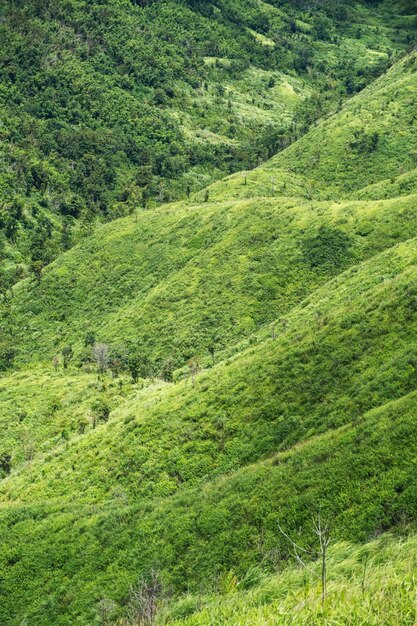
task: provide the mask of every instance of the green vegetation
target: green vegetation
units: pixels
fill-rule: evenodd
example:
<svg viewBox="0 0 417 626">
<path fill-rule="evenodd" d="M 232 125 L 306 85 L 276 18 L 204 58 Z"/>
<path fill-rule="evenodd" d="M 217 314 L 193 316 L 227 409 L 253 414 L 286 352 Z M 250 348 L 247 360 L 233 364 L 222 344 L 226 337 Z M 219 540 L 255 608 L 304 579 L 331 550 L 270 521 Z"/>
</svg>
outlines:
<svg viewBox="0 0 417 626">
<path fill-rule="evenodd" d="M 412 3 L 369 2 L 349 7 L 329 0 L 310 10 L 305 2 L 127 2 L 78 2 L 7 4 L 0 27 L 6 35 L 5 123 L 2 180 L 7 225 L 2 243 L 4 277 L 30 262 L 31 272 L 5 282 L 0 305 L 0 624 L 146 626 L 152 625 L 380 624 L 412 626 L 416 620 L 416 580 L 417 350 L 417 145 L 416 141 L 417 52 L 393 60 L 410 42 L 417 21 Z M 331 524 L 330 553 L 320 562 L 314 518 Z M 296 563 L 291 539 L 308 551 L 306 567 Z M 28 39 L 30 43 L 28 62 L 12 70 Z M 166 169 L 178 156 L 184 163 L 175 173 Z M 327 589 L 323 595 L 323 560 L 327 567 Z M 67 156 L 77 135 L 79 152 Z M 60 201 L 80 208 L 67 214 Z M 244 171 L 211 181 L 243 165 Z M 132 197 L 121 194 L 131 184 L 136 188 Z M 29 172 L 36 184 L 26 188 Z"/>
<path fill-rule="evenodd" d="M 414 556 L 416 547 L 416 538 L 400 541 L 386 536 L 361 547 L 339 543 L 332 548 L 329 560 L 328 606 L 323 612 L 320 602 L 319 571 L 315 567 L 312 574 L 300 569 L 289 569 L 269 579 L 256 570 L 252 570 L 245 579 L 239 580 L 232 576 L 226 577 L 221 598 L 201 598 L 190 595 L 181 600 L 161 617 L 160 623 L 178 626 L 195 626 L 236 624 L 240 626 L 313 625 L 369 625 L 406 626 L 414 623 L 416 618 L 415 589 L 416 565 Z"/>
<path fill-rule="evenodd" d="M 381 74 L 413 41 L 415 20 L 406 4 L 393 8 L 390 2 L 350 5 L 329 0 L 318 10 L 311 11 L 304 3 L 223 0 L 219 3 L 170 0 L 159 2 L 133 2 L 126 0 L 29 2 L 4 2 L 0 10 L 0 109 L 1 113 L 0 146 L 2 154 L 0 224 L 1 292 L 30 272 L 38 276 L 45 265 L 90 233 L 96 222 L 113 219 L 154 203 L 183 197 L 232 171 L 253 167 L 284 148 L 306 130 L 313 121 Z"/>
<path fill-rule="evenodd" d="M 415 166 L 411 157 L 417 149 L 414 114 L 414 95 L 416 87 L 416 56 L 412 54 L 352 101 L 338 115 L 326 120 L 279 156 L 246 175 L 238 174 L 210 187 L 209 203 L 203 197 L 145 212 L 109 224 L 41 272 L 41 280 L 23 281 L 4 302 L 2 362 L 26 363 L 33 358 L 50 361 L 67 346 L 74 346 L 77 361 L 85 358 L 84 339 L 91 330 L 99 342 L 121 346 L 137 359 L 141 376 L 158 375 L 169 359 L 177 369 L 196 356 L 205 363 L 211 361 L 210 348 L 217 354 L 280 317 L 335 274 L 415 235 L 417 189 L 409 183 L 396 198 L 383 191 L 381 200 L 363 200 L 388 183 L 398 189 L 397 179 L 385 181 L 388 171 L 396 173 L 409 165 L 411 176 Z M 353 119 L 352 124 L 368 128 L 371 136 L 375 128 L 384 128 L 384 134 L 371 156 L 350 155 L 351 127 L 345 119 Z M 347 166 L 343 159 L 351 159 L 350 173 L 354 182 L 362 181 L 362 191 L 344 190 Z M 311 155 L 320 150 L 322 155 L 316 171 L 310 163 Z M 394 101 L 397 114 L 386 113 L 386 99 Z M 304 170 L 315 174 L 314 185 L 300 174 Z M 322 200 L 333 194 L 338 201 Z M 289 159 L 285 170 L 283 159 Z"/>
</svg>

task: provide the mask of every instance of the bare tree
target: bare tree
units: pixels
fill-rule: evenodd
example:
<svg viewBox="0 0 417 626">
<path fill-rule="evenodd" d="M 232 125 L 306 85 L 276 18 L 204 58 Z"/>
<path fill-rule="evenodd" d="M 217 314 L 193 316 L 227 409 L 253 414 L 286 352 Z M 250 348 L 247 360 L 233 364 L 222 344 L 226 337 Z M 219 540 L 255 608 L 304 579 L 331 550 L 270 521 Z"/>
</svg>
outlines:
<svg viewBox="0 0 417 626">
<path fill-rule="evenodd" d="M 131 588 L 127 611 L 128 622 L 129 626 L 152 626 L 155 622 L 163 589 L 161 582 L 157 573 L 153 569 L 148 578 L 141 578 L 135 586 Z"/>
<path fill-rule="evenodd" d="M 34 441 L 29 431 L 25 431 L 22 436 L 24 457 L 30 467 L 34 458 L 36 450 Z"/>
<path fill-rule="evenodd" d="M 193 357 L 195 358 L 190 359 L 189 364 L 190 372 L 192 381 L 192 385 L 194 388 L 195 383 L 195 379 L 197 375 L 200 370 L 200 363 L 198 357 Z"/>
<path fill-rule="evenodd" d="M 113 623 L 112 618 L 113 613 L 116 607 L 115 603 L 111 600 L 107 598 L 103 597 L 100 601 L 98 605 L 98 615 L 100 622 L 100 626 L 112 626 Z"/>
<path fill-rule="evenodd" d="M 365 587 L 367 571 L 368 559 L 368 554 L 365 554 L 363 561 L 363 566 L 361 584 L 361 589 L 363 595 L 365 592 Z"/>
<path fill-rule="evenodd" d="M 318 550 L 312 550 L 304 548 L 295 542 L 279 525 L 279 529 L 282 535 L 288 540 L 292 547 L 297 561 L 308 571 L 314 576 L 318 575 L 306 562 L 306 558 L 318 559 L 320 563 L 321 595 L 321 600 L 322 608 L 324 609 L 327 587 L 327 563 L 328 549 L 331 542 L 330 527 L 329 522 L 323 522 L 320 511 L 317 518 L 313 520 L 313 525 L 314 531 L 318 538 Z"/>
<path fill-rule="evenodd" d="M 64 369 L 67 369 L 74 355 L 73 349 L 71 345 L 67 345 L 62 349 L 63 363 Z"/>
<path fill-rule="evenodd" d="M 330 527 L 328 523 L 323 524 L 320 512 L 317 519 L 314 524 L 315 533 L 317 534 L 320 548 L 319 555 L 321 562 L 321 574 L 322 596 L 322 608 L 324 608 L 326 595 L 327 577 L 327 552 L 331 541 L 330 532 Z"/>
<path fill-rule="evenodd" d="M 95 343 L 92 349 L 92 353 L 93 357 L 97 364 L 99 371 L 103 372 L 107 370 L 109 365 L 109 345 L 102 343 Z"/>
</svg>

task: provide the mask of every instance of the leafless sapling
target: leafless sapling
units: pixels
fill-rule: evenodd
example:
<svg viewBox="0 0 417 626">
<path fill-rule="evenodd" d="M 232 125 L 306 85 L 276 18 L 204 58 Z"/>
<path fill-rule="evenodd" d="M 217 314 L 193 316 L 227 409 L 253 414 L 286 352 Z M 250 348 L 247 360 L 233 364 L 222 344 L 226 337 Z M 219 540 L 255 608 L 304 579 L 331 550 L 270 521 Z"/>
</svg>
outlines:
<svg viewBox="0 0 417 626">
<path fill-rule="evenodd" d="M 190 359 L 189 364 L 190 373 L 191 375 L 192 385 L 194 388 L 195 382 L 195 380 L 197 375 L 200 370 L 200 365 L 198 357 L 193 357 L 195 358 Z"/>
<path fill-rule="evenodd" d="M 163 590 L 162 584 L 158 575 L 153 569 L 148 578 L 141 578 L 136 585 L 132 587 L 130 592 L 127 611 L 128 622 L 129 626 L 152 626 L 155 622 Z"/>
<path fill-rule="evenodd" d="M 298 563 L 315 577 L 318 574 L 305 562 L 308 558 L 320 560 L 321 599 L 322 609 L 324 609 L 327 590 L 327 564 L 328 550 L 331 540 L 330 526 L 328 522 L 323 522 L 320 511 L 315 519 L 313 519 L 313 526 L 314 532 L 317 536 L 318 540 L 318 549 L 306 549 L 295 542 L 279 525 L 279 529 L 281 533 L 288 541 L 292 547 Z"/>
</svg>

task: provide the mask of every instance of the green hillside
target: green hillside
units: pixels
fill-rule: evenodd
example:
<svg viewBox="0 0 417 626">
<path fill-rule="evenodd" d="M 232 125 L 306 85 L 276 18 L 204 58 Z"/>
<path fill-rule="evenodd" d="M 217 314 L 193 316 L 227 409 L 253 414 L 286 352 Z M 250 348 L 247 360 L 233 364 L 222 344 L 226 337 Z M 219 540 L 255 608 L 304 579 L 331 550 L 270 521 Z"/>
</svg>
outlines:
<svg viewBox="0 0 417 626">
<path fill-rule="evenodd" d="M 302 529 L 304 542 L 311 541 L 310 519 L 318 505 L 333 519 L 333 531 L 340 538 L 358 541 L 413 520 L 415 505 L 415 322 L 416 247 L 412 239 L 345 273 L 310 298 L 310 303 L 293 311 L 287 333 L 274 340 L 268 339 L 198 377 L 194 387 L 190 381 L 151 390 L 142 397 L 131 389 L 131 397 L 112 412 L 108 420 L 55 444 L 53 450 L 19 467 L 2 483 L 3 514 L 2 619 L 6 622 L 27 614 L 40 624 L 91 622 L 101 596 L 113 598 L 123 615 L 123 601 L 134 578 L 154 565 L 163 573 L 165 584 L 177 591 L 210 587 L 225 572 L 233 569 L 239 578 L 259 562 L 260 540 L 266 553 L 275 548 L 285 557 L 288 548 L 278 532 L 278 521 L 291 533 Z M 23 598 L 15 581 L 23 578 L 30 591 Z M 51 392 L 51 383 L 43 382 L 45 396 Z"/>
<path fill-rule="evenodd" d="M 318 122 L 310 132 L 287 149 L 259 168 L 246 174 L 246 186 L 240 172 L 211 186 L 211 197 L 215 199 L 248 197 L 281 194 L 288 191 L 308 198 L 323 199 L 343 199 L 350 198 L 375 199 L 408 195 L 415 191 L 416 147 L 415 129 L 416 123 L 416 76 L 417 69 L 415 55 L 409 55 L 354 98 L 346 102 L 338 113 Z"/>
<path fill-rule="evenodd" d="M 266 626 L 286 624 L 307 625 L 361 624 L 394 626 L 412 624 L 416 614 L 414 590 L 415 586 L 415 563 L 412 556 L 415 551 L 415 538 L 400 541 L 384 536 L 383 540 L 377 540 L 360 547 L 342 543 L 332 547 L 329 562 L 329 606 L 322 611 L 320 600 L 319 570 L 315 567 L 309 575 L 298 569 L 289 568 L 281 574 L 269 578 L 254 569 L 247 578 L 239 581 L 231 574 L 225 580 L 224 589 L 220 597 L 207 597 L 203 599 L 189 594 L 164 614 L 159 623 L 192 626 L 235 624 L 242 626 Z"/>
<path fill-rule="evenodd" d="M 417 56 L 412 54 L 354 99 L 339 114 L 324 121 L 279 156 L 247 175 L 240 173 L 210 187 L 210 202 L 182 202 L 132 216 L 108 225 L 44 270 L 39 281 L 26 281 L 16 287 L 14 297 L 5 299 L 3 362 L 25 363 L 32 358 L 50 361 L 70 344 L 79 360 L 85 359 L 84 341 L 87 334 L 93 332 L 97 341 L 123 346 L 124 353 L 137 358 L 142 376 L 159 375 L 169 361 L 170 370 L 184 366 L 192 358 L 210 362 L 209 349 L 215 355 L 234 343 L 248 338 L 266 324 L 286 315 L 291 308 L 340 271 L 415 235 L 417 189 L 413 185 L 413 153 L 417 154 L 415 104 L 417 85 Z M 361 128 L 364 137 L 373 137 L 376 128 L 385 129 L 371 153 L 351 147 L 356 128 Z M 409 167 L 408 183 L 402 191 L 396 175 Z M 346 172 L 363 190 L 343 189 Z M 316 169 L 310 165 L 310 154 L 323 154 Z M 400 192 L 393 198 L 385 190 L 389 185 Z M 395 102 L 395 115 L 385 107 L 388 100 Z M 303 170 L 314 176 L 314 184 L 302 177 Z M 387 182 L 388 170 L 395 176 Z"/>
<path fill-rule="evenodd" d="M 217 3 L 179 0 L 153 2 L 122 0 L 40 2 L 30 0 L 25 3 L 5 1 L 0 8 L 0 109 L 1 113 L 0 224 L 1 291 L 45 265 L 90 233 L 95 225 L 152 205 L 185 196 L 230 172 L 253 167 L 279 151 L 304 132 L 313 121 L 381 74 L 413 42 L 415 21 L 412 4 L 387 2 L 348 4 L 327 0 L 312 11 L 306 3 L 223 0 Z"/>
<path fill-rule="evenodd" d="M 0 8 L 7 59 L 20 59 L 24 42 L 34 43 L 26 65 L 7 72 L 4 124 L 20 128 L 20 141 L 10 141 L 10 127 L 2 136 L 4 210 L 10 219 L 10 191 L 23 197 L 13 236 L 5 231 L 2 271 L 13 274 L 15 266 L 36 259 L 31 274 L 4 290 L 0 304 L 0 624 L 7 626 L 92 626 L 330 624 L 413 626 L 416 622 L 417 386 L 417 53 L 412 51 L 393 62 L 411 41 L 417 24 L 414 2 L 365 2 L 352 6 L 331 2 L 168 2 L 31 2 Z M 327 588 L 323 602 L 315 519 L 331 524 Z M 63 184 L 24 190 L 29 169 L 15 165 L 35 161 Z M 63 214 L 58 199 L 71 197 L 83 206 L 71 220 L 72 240 L 62 247 Z M 197 163 L 188 162 L 174 175 L 164 170 L 168 157 L 190 158 L 196 145 L 202 148 Z M 114 180 L 97 184 L 96 171 L 77 173 L 86 157 Z M 56 145 L 58 134 L 67 146 L 79 132 L 80 152 L 69 157 Z M 139 172 L 152 177 L 144 186 L 136 180 L 134 196 L 118 196 Z M 140 164 L 123 150 L 124 141 L 153 163 Z M 304 567 L 294 556 L 291 538 L 306 550 Z M 236 117 L 233 137 L 224 127 L 225 112 Z M 32 236 L 49 257 L 33 255 Z M 278 129 L 279 143 L 266 145 L 272 128 Z M 173 203 L 157 191 L 171 186 Z M 233 95 L 232 109 L 220 103 Z M 155 600 L 155 615 L 144 615 Z M 10 149 L 21 156 L 10 162 Z"/>
</svg>

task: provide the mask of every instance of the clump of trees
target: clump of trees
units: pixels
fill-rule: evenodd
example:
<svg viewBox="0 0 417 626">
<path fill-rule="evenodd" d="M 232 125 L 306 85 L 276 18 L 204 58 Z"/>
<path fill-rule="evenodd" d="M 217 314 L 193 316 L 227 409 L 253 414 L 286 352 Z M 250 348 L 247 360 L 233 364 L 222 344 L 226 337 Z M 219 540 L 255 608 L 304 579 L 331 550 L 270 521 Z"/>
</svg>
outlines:
<svg viewBox="0 0 417 626">
<path fill-rule="evenodd" d="M 336 268 L 342 267 L 350 258 L 352 254 L 351 250 L 353 243 L 348 235 L 343 231 L 336 228 L 324 226 L 320 226 L 317 232 L 303 239 L 302 244 L 302 254 L 305 261 L 312 269 L 316 269 L 322 271 L 332 271 Z"/>
<path fill-rule="evenodd" d="M 151 362 L 142 347 L 132 342 L 128 342 L 124 344 L 110 344 L 96 340 L 96 334 L 92 331 L 87 331 L 84 340 L 84 346 L 77 355 L 74 351 L 73 345 L 69 344 L 63 347 L 60 354 L 56 354 L 52 359 L 52 366 L 57 373 L 61 367 L 66 370 L 71 366 L 84 367 L 90 370 L 94 368 L 100 377 L 107 373 L 116 378 L 123 373 L 129 373 L 133 382 L 137 383 L 140 378 L 151 378 L 158 377 L 167 382 L 172 382 L 175 370 L 178 365 L 173 357 L 162 359 L 158 362 Z"/>
<path fill-rule="evenodd" d="M 363 154 L 370 154 L 376 150 L 378 146 L 380 139 L 380 134 L 376 131 L 368 133 L 365 129 L 356 129 L 353 134 L 353 138 L 349 141 L 349 147 L 356 152 Z"/>
</svg>

